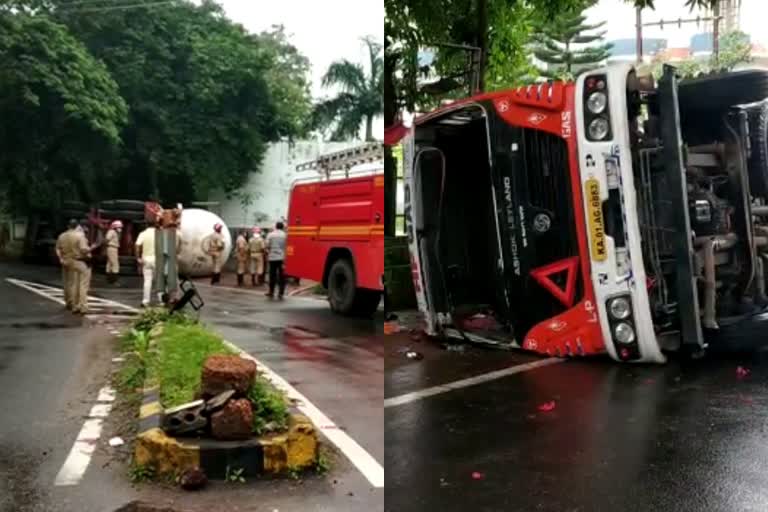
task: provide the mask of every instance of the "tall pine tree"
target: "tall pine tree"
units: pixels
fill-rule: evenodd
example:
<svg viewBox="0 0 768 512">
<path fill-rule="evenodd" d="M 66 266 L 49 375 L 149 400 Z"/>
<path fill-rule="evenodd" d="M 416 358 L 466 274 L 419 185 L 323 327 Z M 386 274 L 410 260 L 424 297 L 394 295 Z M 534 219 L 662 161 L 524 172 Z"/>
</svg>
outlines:
<svg viewBox="0 0 768 512">
<path fill-rule="evenodd" d="M 587 33 L 601 28 L 606 22 L 591 25 L 585 23 L 587 17 L 579 11 L 567 11 L 538 27 L 535 34 L 533 52 L 536 58 L 548 64 L 547 69 L 539 69 L 541 74 L 550 78 L 565 79 L 572 79 L 576 74 L 595 67 L 609 56 L 612 45 L 601 42 L 606 31 Z"/>
</svg>

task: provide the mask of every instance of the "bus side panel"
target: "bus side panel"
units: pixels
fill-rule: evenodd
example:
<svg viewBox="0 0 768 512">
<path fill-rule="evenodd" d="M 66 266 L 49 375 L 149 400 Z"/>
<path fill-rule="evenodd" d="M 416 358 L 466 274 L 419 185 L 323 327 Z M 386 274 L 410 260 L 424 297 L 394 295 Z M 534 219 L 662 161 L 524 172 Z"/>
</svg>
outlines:
<svg viewBox="0 0 768 512">
<path fill-rule="evenodd" d="M 291 191 L 289 205 L 285 268 L 286 275 L 321 282 L 324 261 L 327 250 L 319 251 L 319 245 L 316 240 L 319 227 L 317 215 L 318 194 L 319 184 L 315 183 L 296 184 Z"/>
</svg>

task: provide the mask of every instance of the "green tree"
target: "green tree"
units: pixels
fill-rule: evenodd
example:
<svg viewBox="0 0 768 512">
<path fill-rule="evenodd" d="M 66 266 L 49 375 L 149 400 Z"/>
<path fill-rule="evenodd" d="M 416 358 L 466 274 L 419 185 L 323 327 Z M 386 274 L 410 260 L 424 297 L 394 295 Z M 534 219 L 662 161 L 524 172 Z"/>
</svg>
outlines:
<svg viewBox="0 0 768 512">
<path fill-rule="evenodd" d="M 334 97 L 323 100 L 317 104 L 314 114 L 316 126 L 320 128 L 332 127 L 331 140 L 342 140 L 346 138 L 358 138 L 361 125 L 365 122 L 365 141 L 373 141 L 373 120 L 383 112 L 383 78 L 384 64 L 382 54 L 382 45 L 370 37 L 365 37 L 363 41 L 369 53 L 369 72 L 367 76 L 363 65 L 351 62 L 345 59 L 332 63 L 323 77 L 322 83 L 323 87 L 336 87 L 339 91 Z"/>
<path fill-rule="evenodd" d="M 272 29 L 253 36 L 263 52 L 268 56 L 266 79 L 274 100 L 277 111 L 278 132 L 283 136 L 290 137 L 305 135 L 310 126 L 307 120 L 312 110 L 309 75 L 310 69 L 310 61 L 291 43 L 283 25 L 274 25 Z"/>
<path fill-rule="evenodd" d="M 7 13 L 0 14 L 0 119 L 0 185 L 5 189 L 14 211 L 23 212 L 38 208 L 54 208 L 63 200 L 94 196 L 109 179 L 100 163 L 113 157 L 121 141 L 120 132 L 127 115 L 127 107 L 106 67 L 91 56 L 83 45 L 63 27 L 47 17 Z"/>
<path fill-rule="evenodd" d="M 605 32 L 587 33 L 601 28 L 605 22 L 590 25 L 586 23 L 586 16 L 579 11 L 570 11 L 557 16 L 552 20 L 536 28 L 534 56 L 548 65 L 547 69 L 538 70 L 542 75 L 554 78 L 567 79 L 572 79 L 577 72 L 593 68 L 608 57 L 611 45 L 602 43 L 594 44 L 602 40 Z"/>
<path fill-rule="evenodd" d="M 731 31 L 720 36 L 719 55 L 716 62 L 713 56 L 711 67 L 718 70 L 729 71 L 733 70 L 738 64 L 747 63 L 751 61 L 751 43 L 748 35 L 741 31 Z"/>
<path fill-rule="evenodd" d="M 129 122 L 123 133 L 124 146 L 120 158 L 114 161 L 115 181 L 106 194 L 140 198 L 155 197 L 172 202 L 206 198 L 211 190 L 222 188 L 230 195 L 246 181 L 249 173 L 258 171 L 267 143 L 299 132 L 287 104 L 302 96 L 302 83 L 274 94 L 274 89 L 285 85 L 283 77 L 274 67 L 275 63 L 288 66 L 277 54 L 286 44 L 280 32 L 255 37 L 226 18 L 220 6 L 207 0 L 198 6 L 179 0 L 155 9 L 150 1 L 146 7 L 92 11 L 62 7 L 54 10 L 55 16 L 69 27 L 110 70 L 130 108 Z"/>
</svg>

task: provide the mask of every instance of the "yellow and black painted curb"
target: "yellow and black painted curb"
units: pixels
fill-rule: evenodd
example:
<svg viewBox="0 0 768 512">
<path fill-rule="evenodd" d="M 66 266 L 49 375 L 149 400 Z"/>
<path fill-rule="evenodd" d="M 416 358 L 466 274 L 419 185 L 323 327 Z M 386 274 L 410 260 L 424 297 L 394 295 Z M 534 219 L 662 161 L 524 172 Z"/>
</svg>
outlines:
<svg viewBox="0 0 768 512">
<path fill-rule="evenodd" d="M 144 389 L 144 394 L 139 416 L 139 431 L 134 446 L 134 464 L 154 468 L 157 475 L 178 474 L 188 469 L 200 467 L 210 479 L 224 479 L 228 471 L 238 471 L 242 477 L 251 477 L 266 474 L 280 474 L 289 469 L 298 470 L 312 466 L 317 458 L 318 443 L 316 429 L 307 417 L 291 411 L 287 432 L 240 441 L 222 441 L 210 439 L 178 438 L 168 436 L 161 428 L 162 409 L 157 388 Z"/>
</svg>

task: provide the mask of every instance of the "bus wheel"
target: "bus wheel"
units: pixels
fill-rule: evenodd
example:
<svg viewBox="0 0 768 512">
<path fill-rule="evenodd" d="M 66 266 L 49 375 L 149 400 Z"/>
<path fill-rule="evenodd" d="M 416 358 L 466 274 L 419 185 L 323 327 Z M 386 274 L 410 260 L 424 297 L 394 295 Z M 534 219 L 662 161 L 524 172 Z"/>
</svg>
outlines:
<svg viewBox="0 0 768 512">
<path fill-rule="evenodd" d="M 342 258 L 333 263 L 328 276 L 328 295 L 331 308 L 334 312 L 346 315 L 352 314 L 354 309 L 357 289 L 356 286 L 356 275 L 351 263 L 346 259 Z"/>
</svg>

